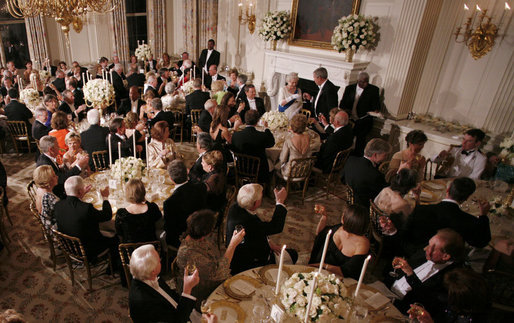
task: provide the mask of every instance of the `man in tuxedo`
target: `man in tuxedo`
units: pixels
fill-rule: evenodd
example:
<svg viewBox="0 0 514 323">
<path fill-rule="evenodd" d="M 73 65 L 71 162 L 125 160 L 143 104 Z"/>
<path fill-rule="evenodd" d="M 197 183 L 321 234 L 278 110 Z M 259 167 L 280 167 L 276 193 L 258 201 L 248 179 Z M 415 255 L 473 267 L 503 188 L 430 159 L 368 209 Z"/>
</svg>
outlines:
<svg viewBox="0 0 514 323">
<path fill-rule="evenodd" d="M 64 185 L 67 197 L 55 204 L 54 212 L 57 224 L 58 230 L 63 233 L 80 239 L 83 245 L 89 261 L 94 261 L 98 254 L 109 248 L 113 259 L 117 258 L 117 247 L 118 241 L 116 237 L 109 238 L 102 235 L 99 229 L 99 223 L 112 220 L 112 210 L 108 200 L 109 192 L 109 187 L 99 190 L 103 199 L 102 210 L 98 210 L 90 203 L 86 203 L 80 200 L 90 190 L 84 186 L 83 179 L 79 176 L 72 176 L 66 180 Z"/>
<path fill-rule="evenodd" d="M 214 49 L 215 43 L 214 39 L 209 39 L 208 42 L 208 48 L 202 50 L 199 60 L 199 65 L 201 69 L 208 73 L 208 69 L 211 65 L 215 65 L 218 66 L 220 62 L 220 53 Z"/>
<path fill-rule="evenodd" d="M 189 118 L 191 109 L 203 109 L 205 103 L 210 97 L 209 92 L 203 92 L 201 88 L 202 84 L 201 83 L 201 79 L 198 78 L 193 81 L 193 85 L 194 91 L 186 96 L 186 114 Z"/>
<path fill-rule="evenodd" d="M 32 127 L 32 137 L 37 140 L 39 140 L 44 136 L 48 135 L 49 131 L 52 130 L 51 128 L 46 126 L 45 123 L 48 117 L 48 113 L 45 107 L 38 107 L 35 112 L 35 119 L 34 123 Z"/>
<path fill-rule="evenodd" d="M 165 87 L 167 83 L 171 81 L 170 77 L 170 73 L 169 69 L 165 68 L 160 68 L 159 71 L 159 76 L 157 79 L 157 87 L 159 96 L 165 95 Z"/>
<path fill-rule="evenodd" d="M 58 177 L 58 185 L 54 186 L 53 192 L 61 198 L 65 197 L 64 188 L 64 184 L 67 179 L 72 176 L 79 175 L 84 168 L 87 167 L 89 160 L 89 156 L 84 156 L 78 157 L 78 161 L 77 165 L 70 169 L 58 166 L 56 158 L 59 154 L 59 148 L 56 137 L 47 135 L 42 137 L 40 140 L 40 147 L 42 154 L 37 158 L 36 166 L 46 165 L 50 165 Z"/>
<path fill-rule="evenodd" d="M 207 174 L 206 173 L 202 165 L 202 158 L 205 153 L 212 150 L 214 144 L 212 138 L 208 132 L 198 133 L 196 145 L 196 149 L 199 155 L 195 162 L 191 167 L 189 171 L 188 176 L 190 181 L 196 183 L 202 182 L 203 175 Z"/>
<path fill-rule="evenodd" d="M 136 142 L 139 142 L 144 135 L 145 124 L 138 123 L 132 136 L 128 137 L 124 134 L 126 129 L 122 118 L 116 118 L 111 121 L 109 128 L 110 134 L 106 138 L 106 142 L 107 148 L 109 144 L 109 140 L 111 140 L 111 145 L 112 149 L 111 154 L 113 163 L 119 158 L 118 143 L 120 143 L 121 149 L 121 157 L 125 157 L 134 156 L 133 145 L 133 135 L 136 139 Z M 136 147 L 136 152 L 141 152 L 143 148 L 141 145 L 137 144 Z"/>
<path fill-rule="evenodd" d="M 78 122 L 78 121 L 82 116 L 82 112 L 86 110 L 86 106 L 87 105 L 83 104 L 80 106 L 76 107 L 74 101 L 75 103 L 75 98 L 73 92 L 69 90 L 65 90 L 62 94 L 63 97 L 63 101 L 62 101 L 60 106 L 59 106 L 58 110 L 63 112 L 70 116 L 74 121 Z"/>
<path fill-rule="evenodd" d="M 173 131 L 174 117 L 172 112 L 168 111 L 163 111 L 162 108 L 163 110 L 162 102 L 160 98 L 155 98 L 150 102 L 150 106 L 151 106 L 153 110 L 154 116 L 149 122 L 150 129 L 151 128 L 152 128 L 154 124 L 160 121 L 167 121 L 169 130 L 171 138 Z"/>
<path fill-rule="evenodd" d="M 366 137 L 373 127 L 373 117 L 368 114 L 368 112 L 378 112 L 380 109 L 380 105 L 379 88 L 369 83 L 369 75 L 365 72 L 359 73 L 357 83 L 349 85 L 346 87 L 342 98 L 340 102 L 339 107 L 347 112 L 355 123 L 354 128 L 354 134 L 356 137 L 356 146 L 354 152 L 354 156 L 362 156 L 364 148 L 366 144 Z"/>
<path fill-rule="evenodd" d="M 180 238 L 187 228 L 187 219 L 192 213 L 205 207 L 207 195 L 206 185 L 202 182 L 195 183 L 188 180 L 187 168 L 182 160 L 173 160 L 168 167 L 168 172 L 173 184 L 176 186 L 171 196 L 163 203 L 164 225 L 166 233 L 166 238 L 167 244 L 178 248 L 180 245 Z"/>
<path fill-rule="evenodd" d="M 437 204 L 425 205 L 420 205 L 416 207 L 411 215 L 407 218 L 402 239 L 405 245 L 405 251 L 409 254 L 423 246 L 437 230 L 444 228 L 450 228 L 459 233 L 468 244 L 477 248 L 482 248 L 486 246 L 491 239 L 489 220 L 487 216 L 490 207 L 488 202 L 484 201 L 479 202 L 481 215 L 476 217 L 460 209 L 459 205 L 466 201 L 474 192 L 476 187 L 475 183 L 472 179 L 465 177 L 461 177 L 453 180 L 450 186 L 447 190 L 446 198 Z"/>
<path fill-rule="evenodd" d="M 203 69 L 202 72 L 204 75 L 204 84 L 206 88 L 210 90 L 212 82 L 219 80 L 227 80 L 223 76 L 218 74 L 217 69 L 217 65 L 211 65 L 206 73 Z"/>
<path fill-rule="evenodd" d="M 382 139 L 376 138 L 370 141 L 366 146 L 363 157 L 350 156 L 347 161 L 344 167 L 341 181 L 351 187 L 354 191 L 355 203 L 368 207 L 370 199 L 373 200 L 384 187 L 389 186 L 385 180 L 385 175 L 378 170 L 378 166 L 388 157 L 392 149 L 391 145 Z"/>
<path fill-rule="evenodd" d="M 198 124 L 202 131 L 208 133 L 210 132 L 210 126 L 212 121 L 212 117 L 217 106 L 217 103 L 215 99 L 210 99 L 205 102 L 204 106 L 204 110 L 201 112 Z"/>
<path fill-rule="evenodd" d="M 254 110 L 258 111 L 260 116 L 262 116 L 266 111 L 263 99 L 261 98 L 256 97 L 256 90 L 254 85 L 253 84 L 249 84 L 244 87 L 244 89 L 246 98 L 244 100 L 245 107 L 244 109 L 240 114 L 241 119 L 244 120 L 245 113 L 250 110 Z"/>
<path fill-rule="evenodd" d="M 327 175 L 332 169 L 333 163 L 338 153 L 343 150 L 350 148 L 353 143 L 353 134 L 351 126 L 347 123 L 349 122 L 347 113 L 343 111 L 339 111 L 334 118 L 333 127 L 334 125 L 334 130 L 332 134 L 328 136 L 327 141 L 321 145 L 316 165 L 319 168 Z"/>
<path fill-rule="evenodd" d="M 125 87 L 122 77 L 123 71 L 123 67 L 122 65 L 118 63 L 119 64 L 115 64 L 114 69 L 111 74 L 112 76 L 112 84 L 114 88 L 115 94 L 115 99 L 118 106 L 120 105 L 121 100 L 125 99 L 128 97 L 127 90 Z"/>
<path fill-rule="evenodd" d="M 146 61 L 145 66 L 145 71 L 148 72 L 157 72 L 157 61 L 153 58 L 153 54 L 150 54 L 150 58 Z"/>
<path fill-rule="evenodd" d="M 273 243 L 268 238 L 269 235 L 277 234 L 282 232 L 284 227 L 287 211 L 284 203 L 287 196 L 287 192 L 284 187 L 280 191 L 276 189 L 274 191 L 276 202 L 275 210 L 271 221 L 267 222 L 260 220 L 255 211 L 261 206 L 263 193 L 263 189 L 261 185 L 257 184 L 246 184 L 240 188 L 237 197 L 237 202 L 232 205 L 229 210 L 226 227 L 227 246 L 237 225 L 242 225 L 245 231 L 244 243 L 238 245 L 234 253 L 231 264 L 231 274 L 234 275 L 248 269 L 266 265 L 271 263 L 275 263 L 273 253 L 280 253 L 281 248 Z"/>
<path fill-rule="evenodd" d="M 61 70 L 57 70 L 56 73 L 56 78 L 52 83 L 56 90 L 60 92 L 62 92 L 66 89 L 65 78 L 65 73 Z"/>
<path fill-rule="evenodd" d="M 70 77 L 66 82 L 66 84 L 67 90 L 71 91 L 73 95 L 73 103 L 74 107 L 80 107 L 85 104 L 84 95 L 82 91 L 83 90 L 78 89 L 78 82 L 76 78 L 74 77 Z M 79 122 L 85 118 L 87 113 L 87 106 L 85 109 L 78 113 L 78 120 Z"/>
<path fill-rule="evenodd" d="M 14 83 L 13 85 L 13 81 L 12 77 L 6 76 L 3 77 L 3 82 L 0 92 L 4 97 L 8 95 L 8 92 L 11 88 L 16 87 Z"/>
<path fill-rule="evenodd" d="M 145 75 L 140 73 L 137 67 L 131 67 L 130 72 L 131 72 L 129 76 L 127 76 L 127 80 L 128 86 L 129 89 L 134 86 L 138 87 L 144 87 L 145 79 Z"/>
<path fill-rule="evenodd" d="M 246 93 L 245 89 L 248 78 L 245 74 L 239 74 L 236 79 L 238 88 L 239 89 L 235 94 L 234 92 L 235 96 L 236 103 L 243 102 L 246 98 Z"/>
<path fill-rule="evenodd" d="M 256 110 L 249 110 L 245 115 L 246 129 L 234 133 L 232 139 L 232 144 L 236 152 L 258 157 L 260 158 L 259 174 L 258 179 L 259 183 L 267 183 L 270 176 L 270 172 L 265 149 L 274 146 L 275 142 L 273 135 L 269 129 L 267 129 L 263 132 L 259 131 L 255 128 L 260 118 L 259 112 Z"/>
<path fill-rule="evenodd" d="M 31 125 L 30 120 L 33 116 L 32 112 L 22 103 L 18 101 L 19 97 L 19 93 L 17 88 L 13 87 L 8 91 L 8 93 L 10 100 L 9 104 L 5 105 L 4 111 L 8 121 L 21 121 L 25 122 L 27 129 L 28 134 L 31 135 Z"/>
<path fill-rule="evenodd" d="M 121 102 L 117 112 L 117 114 L 121 116 L 125 116 L 128 112 L 132 112 L 136 113 L 139 117 L 140 112 L 140 108 L 146 103 L 142 100 L 140 98 L 139 90 L 137 86 L 131 86 L 129 92 L 129 98 L 121 100 Z"/>
<path fill-rule="evenodd" d="M 151 322 L 172 322 L 183 323 L 188 322 L 191 313 L 195 305 L 196 298 L 191 295 L 192 290 L 200 281 L 198 270 L 189 276 L 185 271 L 183 281 L 183 291 L 180 296 L 167 285 L 163 278 L 159 277 L 161 269 L 161 261 L 159 255 L 153 245 L 148 244 L 140 247 L 134 250 L 131 256 L 130 263 L 130 271 L 134 279 L 132 280 L 129 293 L 129 306 L 130 316 L 134 323 Z"/>
<path fill-rule="evenodd" d="M 91 109 L 87 114 L 87 120 L 90 125 L 88 129 L 83 131 L 80 135 L 82 148 L 88 153 L 90 159 L 89 162 L 90 167 L 93 171 L 95 168 L 94 163 L 92 157 L 92 153 L 96 151 L 101 151 L 108 150 L 106 139 L 109 133 L 109 129 L 105 127 L 100 126 L 100 112 L 96 109 Z"/>
<path fill-rule="evenodd" d="M 315 69 L 313 75 L 313 79 L 316 84 L 319 88 L 318 93 L 313 97 L 308 93 L 306 92 L 303 94 L 304 98 L 311 102 L 311 109 L 315 116 L 319 116 L 320 113 L 327 117 L 329 112 L 332 108 L 337 107 L 337 103 L 338 97 L 337 92 L 337 88 L 332 82 L 328 80 L 328 73 L 326 69 L 322 67 Z"/>
</svg>

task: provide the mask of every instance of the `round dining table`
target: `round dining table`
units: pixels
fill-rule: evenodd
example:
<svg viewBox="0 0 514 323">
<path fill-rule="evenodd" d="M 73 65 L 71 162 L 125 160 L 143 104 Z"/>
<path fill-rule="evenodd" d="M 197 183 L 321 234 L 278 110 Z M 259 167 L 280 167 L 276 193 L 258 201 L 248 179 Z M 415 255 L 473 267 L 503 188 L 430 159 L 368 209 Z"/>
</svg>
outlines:
<svg viewBox="0 0 514 323">
<path fill-rule="evenodd" d="M 248 270 L 231 277 L 213 291 L 201 308 L 217 315 L 218 322 L 275 322 L 270 318 L 274 301 L 274 290 L 278 265 L 269 265 Z M 366 308 L 365 318 L 360 322 L 397 322 L 408 321 L 397 308 L 392 305 L 390 301 L 377 290 L 362 283 L 357 301 L 360 307 Z M 286 278 L 281 278 L 282 283 L 295 272 L 312 272 L 318 268 L 302 265 L 284 265 L 283 272 Z M 358 282 L 351 278 L 343 278 L 342 282 L 352 295 Z M 285 314 L 281 321 L 285 323 L 290 322 L 298 322 L 299 320 L 292 316 Z M 380 303 L 375 303 L 377 298 L 381 299 Z M 322 274 L 330 274 L 323 269 Z"/>
</svg>

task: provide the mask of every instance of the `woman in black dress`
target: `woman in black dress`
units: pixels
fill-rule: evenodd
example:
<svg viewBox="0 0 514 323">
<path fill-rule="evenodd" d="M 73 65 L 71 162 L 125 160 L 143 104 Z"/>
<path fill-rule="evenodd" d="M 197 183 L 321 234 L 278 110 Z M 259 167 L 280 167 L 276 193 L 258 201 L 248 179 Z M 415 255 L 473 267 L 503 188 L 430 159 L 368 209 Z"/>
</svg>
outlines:
<svg viewBox="0 0 514 323">
<path fill-rule="evenodd" d="M 145 197 L 146 191 L 143 183 L 138 179 L 132 179 L 126 184 L 125 191 L 127 200 L 130 204 L 125 208 L 118 209 L 115 221 L 116 232 L 123 243 L 130 243 L 154 241 L 157 240 L 155 229 L 155 222 L 162 218 L 161 212 L 156 204 L 152 202 L 146 202 Z"/>
<path fill-rule="evenodd" d="M 333 273 L 358 280 L 363 263 L 369 252 L 370 241 L 365 236 L 369 226 L 369 215 L 365 207 L 357 205 L 349 205 L 343 212 L 341 223 L 333 226 L 326 226 L 327 215 L 323 212 L 317 228 L 317 233 L 309 262 L 313 266 L 318 267 L 320 262 L 327 233 L 331 228 L 333 233 L 329 241 L 324 266 L 323 268 Z"/>
</svg>

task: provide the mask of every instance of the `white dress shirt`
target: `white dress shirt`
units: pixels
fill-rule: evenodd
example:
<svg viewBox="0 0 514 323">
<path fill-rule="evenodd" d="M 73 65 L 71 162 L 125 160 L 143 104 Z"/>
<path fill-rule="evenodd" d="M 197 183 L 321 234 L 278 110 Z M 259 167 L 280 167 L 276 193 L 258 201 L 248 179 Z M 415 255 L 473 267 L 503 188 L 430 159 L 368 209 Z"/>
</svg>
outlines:
<svg viewBox="0 0 514 323">
<path fill-rule="evenodd" d="M 357 85 L 356 87 L 356 91 L 354 100 L 354 104 L 353 104 L 351 116 L 353 120 L 358 120 L 359 118 L 357 112 L 357 106 L 360 96 L 361 96 L 364 89 Z"/>
<path fill-rule="evenodd" d="M 208 61 L 213 51 L 214 50 L 207 50 L 207 54 L 204 67 L 205 72 L 208 72 Z"/>
<path fill-rule="evenodd" d="M 255 98 L 253 99 L 248 99 L 250 109 L 253 110 L 257 110 L 255 99 Z"/>
<path fill-rule="evenodd" d="M 159 277 L 156 277 L 155 280 L 143 280 L 144 283 L 151 287 L 155 290 L 162 296 L 175 308 L 177 308 L 178 304 L 169 294 L 160 287 L 158 281 Z M 188 294 L 182 293 L 182 296 L 189 298 L 195 301 L 197 299 L 193 296 Z"/>
<path fill-rule="evenodd" d="M 320 95 L 322 91 L 322 89 L 325 84 L 327 80 L 326 80 L 319 86 L 319 90 L 314 103 L 314 111 L 316 112 L 316 116 L 318 114 L 317 111 L 317 105 Z"/>
<path fill-rule="evenodd" d="M 418 267 L 414 269 L 414 274 L 418 277 L 421 282 L 424 282 L 452 263 L 453 262 L 447 262 L 443 264 L 436 264 L 429 260 Z M 391 287 L 391 291 L 397 295 L 400 299 L 404 298 L 406 294 L 412 290 L 412 288 L 407 281 L 406 277 L 402 277 L 394 282 Z"/>
<path fill-rule="evenodd" d="M 455 147 L 450 151 L 450 155 L 454 157 L 454 161 L 448 172 L 447 177 L 468 177 L 475 180 L 480 178 L 481 174 L 485 168 L 487 160 L 486 156 L 485 156 L 476 149 L 472 152 L 467 155 L 462 154 L 462 147 Z"/>
</svg>

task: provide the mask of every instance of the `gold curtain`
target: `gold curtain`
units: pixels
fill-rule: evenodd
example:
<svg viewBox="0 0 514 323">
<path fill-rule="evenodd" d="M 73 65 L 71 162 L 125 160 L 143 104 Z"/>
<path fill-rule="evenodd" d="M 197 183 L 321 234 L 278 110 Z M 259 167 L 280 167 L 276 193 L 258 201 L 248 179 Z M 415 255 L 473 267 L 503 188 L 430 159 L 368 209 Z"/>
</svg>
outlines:
<svg viewBox="0 0 514 323">
<path fill-rule="evenodd" d="M 41 16 L 34 16 L 36 17 L 25 18 L 25 22 L 27 35 L 27 39 L 30 56 L 34 64 L 34 68 L 41 68 L 41 65 L 44 60 L 49 57 L 48 47 L 46 33 L 46 29 Z"/>
<path fill-rule="evenodd" d="M 119 58 L 122 63 L 129 61 L 129 46 L 127 26 L 126 13 L 126 6 L 125 1 L 119 1 L 119 4 L 112 13 L 112 24 L 111 29 L 113 30 L 114 44 L 114 49 Z"/>
<path fill-rule="evenodd" d="M 184 5 L 184 21 L 183 30 L 184 34 L 186 51 L 190 53 L 192 59 L 197 60 L 201 50 L 207 47 L 207 41 L 212 38 L 216 41 L 217 35 L 218 0 L 187 0 Z"/>
<path fill-rule="evenodd" d="M 154 59 L 159 60 L 162 56 L 162 54 L 165 50 L 166 31 L 165 12 L 165 0 L 152 0 L 148 2 L 148 38 L 154 54 Z"/>
</svg>

